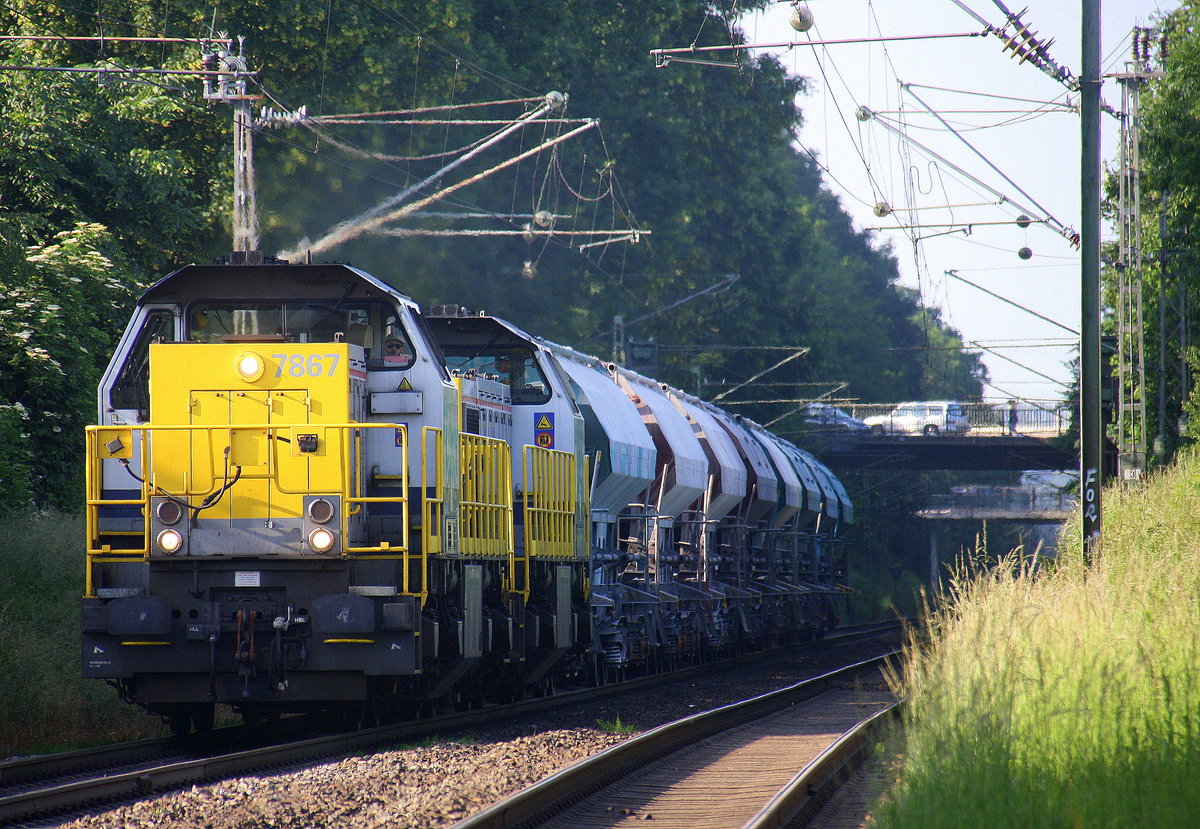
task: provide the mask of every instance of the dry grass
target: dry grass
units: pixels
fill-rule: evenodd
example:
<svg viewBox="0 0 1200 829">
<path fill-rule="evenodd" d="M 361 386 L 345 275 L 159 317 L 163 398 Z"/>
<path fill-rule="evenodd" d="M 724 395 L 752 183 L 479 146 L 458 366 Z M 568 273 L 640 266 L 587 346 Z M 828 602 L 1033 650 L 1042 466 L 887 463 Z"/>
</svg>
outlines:
<svg viewBox="0 0 1200 829">
<path fill-rule="evenodd" d="M 946 601 L 932 614 L 933 643 L 910 649 L 902 689 L 911 699 L 903 769 L 898 783 L 877 816 L 882 827 L 1011 827 L 1191 826 L 1200 812 L 1200 653 L 1200 462 L 1191 455 L 1141 490 L 1112 490 L 1105 493 L 1104 547 L 1090 568 L 1082 563 L 1074 521 L 1057 562 L 1015 552 L 993 567 L 964 566 L 955 578 Z"/>
</svg>

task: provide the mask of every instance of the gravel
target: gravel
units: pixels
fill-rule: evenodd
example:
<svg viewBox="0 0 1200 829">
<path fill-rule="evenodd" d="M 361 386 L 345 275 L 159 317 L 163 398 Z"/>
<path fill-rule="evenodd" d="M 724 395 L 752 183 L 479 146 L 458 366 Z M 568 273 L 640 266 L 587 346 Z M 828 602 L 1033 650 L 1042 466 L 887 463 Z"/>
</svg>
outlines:
<svg viewBox="0 0 1200 829">
<path fill-rule="evenodd" d="M 151 798 L 62 824 L 73 829 L 101 827 L 121 829 L 303 829 L 310 827 L 445 827 L 580 759 L 596 753 L 630 736 L 606 732 L 598 723 L 618 721 L 638 731 L 783 686 L 879 652 L 878 644 L 819 647 L 729 671 L 716 668 L 708 681 L 693 680 L 637 694 L 629 694 L 588 706 L 576 706 L 462 735 L 455 735 L 435 744 L 406 747 L 219 782 Z"/>
</svg>

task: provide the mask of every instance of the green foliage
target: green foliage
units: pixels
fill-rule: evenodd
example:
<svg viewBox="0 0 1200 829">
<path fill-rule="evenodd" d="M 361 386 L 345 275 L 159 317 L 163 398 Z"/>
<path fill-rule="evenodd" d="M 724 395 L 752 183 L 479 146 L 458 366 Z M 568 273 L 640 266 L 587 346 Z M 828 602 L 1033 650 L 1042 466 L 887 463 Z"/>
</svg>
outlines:
<svg viewBox="0 0 1200 829">
<path fill-rule="evenodd" d="M 86 75 L 12 71 L 0 73 L 0 201 L 7 217 L 32 242 L 43 241 L 78 222 L 99 223 L 110 229 L 131 264 L 153 274 L 170 264 L 191 261 L 203 252 L 215 252 L 221 218 L 228 213 L 222 198 L 228 176 L 227 127 L 213 112 L 184 97 L 169 83 L 136 84 L 114 80 L 103 84 Z M 36 65 L 67 65 L 85 68 L 163 64 L 162 54 L 149 54 L 132 47 L 107 47 L 102 57 L 96 48 L 15 41 L 3 46 L 9 63 Z M 0 11 L 7 32 L 95 35 L 95 19 L 38 3 L 16 3 Z M 194 63 L 194 54 L 166 64 Z"/>
<path fill-rule="evenodd" d="M 570 94 L 569 115 L 600 118 L 604 140 L 565 145 L 553 158 L 561 179 L 544 158 L 524 164 L 512 175 L 464 190 L 465 205 L 496 209 L 575 209 L 565 188 L 593 192 L 614 186 L 628 212 L 600 217 L 600 227 L 632 223 L 653 230 L 642 243 L 596 255 L 591 263 L 559 246 L 495 240 L 408 241 L 361 237 L 337 252 L 426 304 L 454 302 L 500 314 L 537 333 L 590 351 L 605 350 L 614 315 L 631 319 L 654 312 L 735 272 L 742 278 L 730 291 L 686 303 L 628 330 L 631 335 L 690 347 L 687 352 L 663 350 L 661 378 L 692 389 L 697 371 L 709 382 L 699 390 L 708 396 L 778 361 L 778 352 L 730 352 L 725 345 L 810 346 L 810 354 L 770 380 L 802 383 L 847 382 L 847 395 L 890 400 L 921 398 L 939 392 L 967 397 L 978 395 L 979 360 L 929 358 L 935 348 L 960 341 L 935 315 L 922 312 L 913 293 L 896 288 L 896 262 L 866 234 L 858 233 L 821 181 L 817 164 L 790 144 L 790 134 L 802 121 L 797 99 L 806 86 L 773 59 L 747 60 L 736 74 L 680 64 L 657 70 L 647 52 L 664 43 L 728 43 L 727 22 L 680 0 L 630 4 L 578 0 L 556 4 L 552 14 L 530 14 L 526 3 L 462 1 L 450 4 L 402 3 L 370 5 L 325 17 L 326 8 L 282 2 L 229 9 L 231 30 L 254 32 L 254 54 L 270 55 L 269 88 L 289 107 L 307 103 L 321 112 L 378 109 L 542 94 L 554 88 Z M 410 182 L 433 169 L 433 165 L 377 165 L 368 179 L 309 152 L 306 139 L 260 155 L 266 217 L 264 249 L 278 250 L 328 229 L 332 216 L 349 217 L 397 190 L 399 176 Z M 448 144 L 445 130 L 428 137 L 410 129 L 398 134 L 351 132 L 354 143 L 381 151 L 440 151 Z M 763 421 L 781 414 L 777 408 L 745 411 Z M 536 279 L 519 276 L 525 259 L 537 263 Z M 468 168 L 473 171 L 506 156 L 499 152 Z M 583 205 L 574 223 L 596 222 Z M 521 139 L 522 147 L 541 139 L 540 132 Z M 384 32 L 390 40 L 386 53 L 378 45 Z"/>
<path fill-rule="evenodd" d="M 925 346 L 917 351 L 921 372 L 921 389 L 929 399 L 946 399 L 969 400 L 978 398 L 982 384 L 988 380 L 987 370 L 977 353 L 963 351 L 960 335 L 942 321 L 938 310 L 921 307 L 915 312 L 912 321 L 920 330 Z"/>
<path fill-rule="evenodd" d="M 164 731 L 155 721 L 122 702 L 105 685 L 81 679 L 78 628 L 69 621 L 78 619 L 78 601 L 83 589 L 79 549 L 85 532 L 81 516 L 25 510 L 7 514 L 3 549 L 0 555 L 0 640 L 0 758 L 152 735 Z"/>
<path fill-rule="evenodd" d="M 22 403 L 0 404 L 0 506 L 0 517 L 12 511 L 29 508 L 33 503 L 33 469 L 32 458 L 29 452 L 26 432 L 28 413 Z"/>
<path fill-rule="evenodd" d="M 9 505 L 28 503 L 78 508 L 82 489 L 82 426 L 95 419 L 95 387 L 146 273 L 158 273 L 172 263 L 192 261 L 213 250 L 225 208 L 219 195 L 228 175 L 217 159 L 227 159 L 224 125 L 166 84 L 98 83 L 92 76 L 12 71 L 0 73 L 0 329 L 0 493 Z M 29 65 L 118 66 L 163 65 L 163 53 L 132 45 L 77 46 L 51 41 L 7 41 L 2 48 L 8 63 Z M 4 5 L 0 18 L 6 33 L 96 35 L 95 16 L 55 4 L 21 1 Z M 154 14 L 130 7 L 128 20 L 148 20 Z M 140 33 L 133 26 L 109 35 Z M 105 14 L 122 19 L 114 4 Z"/>
<path fill-rule="evenodd" d="M 596 722 L 598 728 L 604 732 L 616 735 L 629 735 L 637 732 L 637 727 L 627 723 L 623 723 L 619 715 L 612 720 L 598 719 Z"/>
<path fill-rule="evenodd" d="M 981 537 L 978 521 L 938 520 L 917 517 L 917 512 L 929 508 L 935 496 L 950 493 L 955 486 L 1018 486 L 1021 473 L 1000 471 L 901 471 L 884 469 L 871 471 L 839 471 L 840 478 L 857 507 L 855 523 L 845 528 L 844 535 L 853 551 L 849 586 L 855 591 L 847 597 L 848 622 L 855 623 L 919 614 L 922 593 L 935 578 L 930 559 L 933 552 L 937 552 L 936 580 L 944 579 L 951 564 L 965 555 L 976 555 L 986 539 Z M 994 521 L 984 528 L 995 549 L 1008 550 L 1027 542 L 1027 528 Z"/>
<path fill-rule="evenodd" d="M 230 33 L 247 36 L 247 53 L 267 101 L 278 108 L 305 106 L 316 115 L 569 93 L 568 116 L 600 118 L 604 143 L 594 133 L 464 190 L 448 208 L 497 211 L 570 210 L 579 228 L 649 227 L 641 244 L 596 249 L 587 258 L 561 244 L 498 238 L 462 240 L 362 237 L 333 251 L 428 305 L 448 301 L 501 314 L 535 333 L 594 352 L 606 350 L 613 318 L 649 315 L 732 274 L 741 276 L 730 290 L 681 304 L 629 329 L 629 335 L 688 348 L 662 351 L 661 378 L 710 396 L 771 366 L 780 352 L 731 350 L 725 346 L 805 346 L 809 354 L 763 379 L 797 385 L 779 397 L 812 395 L 844 382 L 842 395 L 877 400 L 976 396 L 983 374 L 977 358 L 952 352 L 961 338 L 898 283 L 891 252 L 854 226 L 823 184 L 817 162 L 791 145 L 806 84 L 772 58 L 744 59 L 736 72 L 679 64 L 656 70 L 648 50 L 666 43 L 727 44 L 731 27 L 717 10 L 681 0 L 636 3 L 569 0 L 539 11 L 515 0 L 409 0 L 333 5 L 289 0 L 251 0 L 214 9 L 208 4 L 118 0 L 103 5 L 105 35 Z M 185 261 L 202 261 L 223 250 L 231 189 L 228 108 L 199 105 L 195 78 L 99 83 L 91 76 L 0 72 L 0 193 L 8 258 L 17 261 L 24 246 L 61 250 L 50 261 L 12 267 L 14 286 L 35 278 L 41 307 L 75 308 L 43 284 L 68 250 L 55 236 L 76 226 L 105 227 L 112 238 L 96 245 L 109 261 L 72 258 L 70 268 L 99 268 L 85 283 L 103 286 L 102 271 L 126 288 Z M 265 252 L 277 252 L 324 231 L 435 171 L 441 160 L 395 162 L 345 155 L 337 144 L 389 155 L 437 154 L 461 144 L 459 133 L 406 127 L 368 130 L 347 125 L 335 127 L 332 139 L 295 128 L 257 132 L 257 172 Z M 30 419 L 6 415 L 3 428 L 22 427 L 36 442 L 90 418 L 90 385 L 124 314 L 108 312 L 127 292 L 66 320 L 30 348 L 9 338 L 0 342 L 0 359 L 19 372 L 0 388 L 0 405 L 23 402 Z M 7 41 L 0 48 L 12 64 L 76 66 L 195 66 L 196 46 Z M 91 9 L 16 0 L 0 9 L 0 22 L 9 33 L 96 35 L 101 30 Z M 61 504 L 74 483 L 40 481 L 46 470 L 78 467 L 50 438 L 46 463 L 4 477 L 6 487 L 28 479 L 36 497 Z M 456 175 L 471 175 L 564 128 L 534 129 L 467 164 Z M 60 332 L 80 324 L 91 356 L 72 355 Z M 738 409 L 763 423 L 787 412 L 771 405 Z M 613 197 L 576 203 L 570 192 Z M 537 277 L 521 278 L 524 261 L 536 263 Z M 72 388 L 37 379 L 71 376 Z"/>
<path fill-rule="evenodd" d="M 1134 390 L 1152 402 L 1147 413 L 1148 433 L 1152 439 L 1163 434 L 1168 450 L 1174 443 L 1190 444 L 1200 437 L 1200 425 L 1194 400 L 1189 400 L 1195 386 L 1184 331 L 1200 323 L 1194 298 L 1200 290 L 1200 225 L 1197 221 L 1200 209 L 1200 4 L 1189 0 L 1154 22 L 1167 37 L 1169 56 L 1162 68 L 1163 75 L 1149 79 L 1141 91 L 1139 150 L 1140 154 L 1142 273 L 1131 275 L 1140 281 L 1140 298 L 1147 366 L 1145 389 Z M 1114 245 L 1105 252 L 1115 264 L 1104 271 L 1104 303 L 1111 308 L 1119 307 L 1117 253 Z M 1107 183 L 1105 213 L 1116 222 L 1119 177 L 1114 174 Z M 1164 371 L 1162 395 L 1166 404 L 1161 424 L 1156 402 L 1161 382 L 1155 369 L 1161 356 Z M 1159 332 L 1160 305 L 1166 329 Z M 1116 335 L 1111 318 L 1106 333 Z"/>
<path fill-rule="evenodd" d="M 19 430 L 20 439 L 0 449 L 0 486 L 25 503 L 31 494 L 37 502 L 66 508 L 77 507 L 82 490 L 82 428 L 94 418 L 95 389 L 115 337 L 125 318 L 138 284 L 125 275 L 129 270 L 111 236 L 100 225 L 79 223 L 74 229 L 57 234 L 52 243 L 21 250 L 10 232 L 0 243 L 5 290 L 0 297 L 0 413 L 0 429 L 9 435 Z"/>
</svg>

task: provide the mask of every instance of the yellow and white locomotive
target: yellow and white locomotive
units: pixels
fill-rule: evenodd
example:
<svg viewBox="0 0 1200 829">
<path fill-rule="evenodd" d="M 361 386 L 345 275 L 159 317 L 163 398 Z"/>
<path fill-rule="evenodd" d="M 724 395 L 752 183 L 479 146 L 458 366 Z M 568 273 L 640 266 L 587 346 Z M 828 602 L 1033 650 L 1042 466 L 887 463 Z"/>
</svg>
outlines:
<svg viewBox="0 0 1200 829">
<path fill-rule="evenodd" d="M 112 682 L 128 700 L 168 718 L 176 731 L 210 726 L 215 702 L 230 704 L 247 718 L 332 707 L 374 713 L 546 691 L 565 676 L 587 682 L 819 632 L 833 624 L 833 598 L 845 579 L 834 535 L 853 510 L 837 479 L 810 456 L 757 426 L 647 378 L 529 335 L 499 318 L 439 306 L 427 314 L 384 282 L 350 266 L 273 264 L 186 266 L 152 286 L 141 299 L 99 388 L 99 422 L 87 432 L 87 575 L 82 617 L 83 674 Z"/>
</svg>

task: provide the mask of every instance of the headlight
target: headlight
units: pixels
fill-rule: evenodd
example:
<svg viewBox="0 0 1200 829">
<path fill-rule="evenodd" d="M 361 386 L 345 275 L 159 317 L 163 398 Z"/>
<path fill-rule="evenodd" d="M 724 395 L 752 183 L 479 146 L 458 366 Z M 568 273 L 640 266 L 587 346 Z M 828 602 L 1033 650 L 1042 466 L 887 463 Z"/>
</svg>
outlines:
<svg viewBox="0 0 1200 829">
<path fill-rule="evenodd" d="M 253 382 L 261 378 L 265 370 L 265 363 L 259 355 L 253 352 L 244 352 L 239 354 L 235 361 L 235 368 L 239 376 L 246 382 Z"/>
<path fill-rule="evenodd" d="M 174 525 L 182 518 L 183 512 L 183 508 L 177 501 L 171 500 L 161 500 L 156 508 L 156 515 L 161 523 L 167 525 Z"/>
<path fill-rule="evenodd" d="M 323 527 L 314 529 L 308 534 L 308 542 L 311 549 L 317 553 L 325 553 L 333 548 L 335 541 L 335 535 L 329 530 Z"/>
<path fill-rule="evenodd" d="M 177 531 L 173 529 L 165 529 L 158 534 L 157 539 L 157 544 L 160 550 L 165 554 L 172 555 L 181 549 L 183 542 L 181 534 Z"/>
<path fill-rule="evenodd" d="M 308 515 L 311 520 L 320 524 L 326 524 L 334 517 L 335 513 L 334 505 L 328 500 L 324 498 L 318 498 L 311 501 L 307 508 Z"/>
</svg>

